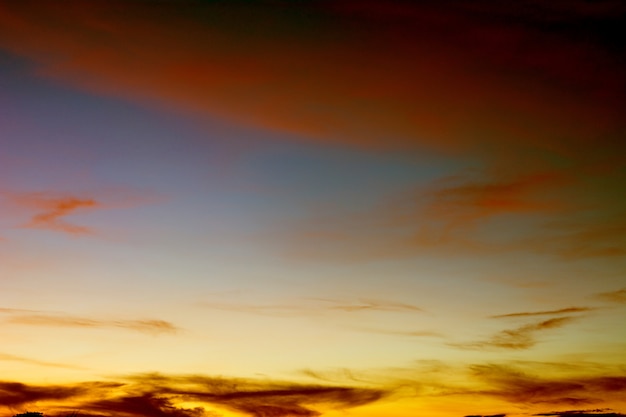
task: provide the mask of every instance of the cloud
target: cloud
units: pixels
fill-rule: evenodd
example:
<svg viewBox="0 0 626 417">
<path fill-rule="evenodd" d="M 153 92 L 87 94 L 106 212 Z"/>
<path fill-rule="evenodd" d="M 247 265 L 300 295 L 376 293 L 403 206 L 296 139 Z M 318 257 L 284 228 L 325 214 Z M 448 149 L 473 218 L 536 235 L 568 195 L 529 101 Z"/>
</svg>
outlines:
<svg viewBox="0 0 626 417">
<path fill-rule="evenodd" d="M 350 326 L 350 329 L 367 332 L 370 333 L 379 334 L 408 337 L 417 338 L 429 337 L 440 338 L 446 337 L 441 333 L 436 331 L 428 330 L 396 330 L 390 329 L 374 328 L 362 326 Z"/>
<path fill-rule="evenodd" d="M 20 362 L 33 365 L 50 367 L 54 367 L 70 369 L 83 369 L 83 368 L 76 366 L 58 363 L 37 360 L 35 359 L 23 357 L 5 353 L 0 353 L 0 361 L 13 361 Z"/>
<path fill-rule="evenodd" d="M 605 201 L 606 207 L 602 209 L 598 207 L 598 203 L 586 202 L 590 205 L 594 204 L 595 208 L 585 210 L 587 215 L 592 215 L 596 218 L 589 222 L 575 221 L 566 222 L 560 221 L 554 221 L 550 224 L 545 225 L 546 230 L 551 231 L 550 235 L 532 238 L 525 242 L 526 246 L 533 247 L 540 252 L 552 253 L 565 260 L 573 260 L 589 258 L 621 259 L 626 253 L 626 222 L 624 218 L 626 214 L 626 208 L 621 202 Z"/>
<path fill-rule="evenodd" d="M 404 331 L 398 330 L 398 331 L 378 329 L 371 329 L 370 331 L 375 333 L 395 335 L 401 336 L 414 337 L 434 337 L 438 338 L 445 337 L 441 333 L 433 331 L 425 330 Z"/>
<path fill-rule="evenodd" d="M 555 411 L 551 412 L 534 414 L 536 416 L 558 416 L 571 417 L 575 416 L 584 417 L 588 417 L 593 416 L 598 417 L 621 417 L 626 415 L 620 413 L 608 412 L 613 410 L 607 409 L 588 409 L 586 410 L 577 410 Z"/>
<path fill-rule="evenodd" d="M 549 170 L 535 170 L 531 172 L 468 172 L 439 179 L 427 185 L 405 191 L 374 207 L 362 209 L 360 213 L 349 213 L 343 216 L 330 213 L 290 226 L 287 236 L 292 254 L 298 256 L 329 257 L 360 260 L 375 257 L 409 257 L 424 253 L 445 255 L 450 253 L 473 254 L 499 254 L 520 250 L 541 251 L 546 245 L 532 245 L 526 239 L 533 238 L 533 244 L 539 231 L 543 237 L 546 232 L 540 223 L 550 218 L 566 216 L 576 211 L 574 204 L 565 197 L 573 182 L 568 173 Z M 497 235 L 492 229 L 502 221 L 507 227 Z M 527 225 L 523 228 L 508 227 L 516 223 Z"/>
<path fill-rule="evenodd" d="M 600 404 L 621 399 L 626 393 L 626 378 L 623 374 L 623 370 L 615 375 L 586 376 L 544 377 L 530 374 L 519 368 L 503 365 L 476 365 L 471 367 L 473 377 L 485 383 L 487 387 L 479 392 L 484 395 L 500 398 L 514 404 L 565 405 L 574 406 Z"/>
<path fill-rule="evenodd" d="M 626 376 L 620 362 L 612 365 L 584 361 L 568 362 L 505 361 L 498 363 L 479 363 L 467 365 L 420 360 L 412 366 L 370 370 L 358 372 L 342 369 L 328 372 L 308 370 L 301 371 L 304 375 L 326 383 L 368 383 L 391 387 L 391 398 L 401 400 L 405 398 L 418 398 L 422 402 L 435 408 L 442 403 L 449 414 L 448 404 L 466 404 L 471 407 L 463 414 L 463 408 L 458 409 L 458 415 L 469 415 L 491 416 L 495 414 L 517 415 L 537 413 L 556 408 L 569 409 L 573 406 L 602 407 L 623 405 L 626 392 Z"/>
<path fill-rule="evenodd" d="M 175 407 L 169 399 L 159 397 L 149 393 L 139 395 L 122 397 L 108 399 L 104 399 L 87 404 L 90 413 L 98 413 L 98 415 L 115 415 L 119 413 L 132 416 L 161 417 L 202 417 L 206 415 L 202 408 L 197 408 L 191 409 Z"/>
<path fill-rule="evenodd" d="M 148 374 L 134 377 L 133 380 L 143 386 L 149 387 L 153 393 L 161 395 L 173 395 L 187 400 L 200 401 L 237 411 L 254 417 L 307 416 L 316 416 L 322 413 L 314 408 L 346 409 L 378 401 L 386 395 L 385 390 L 370 388 L 358 388 L 354 387 L 309 385 L 285 382 L 262 381 L 242 379 L 229 379 L 198 376 L 169 378 L 158 374 Z"/>
<path fill-rule="evenodd" d="M 62 232 L 74 235 L 82 235 L 94 233 L 90 228 L 83 226 L 75 225 L 66 221 L 65 217 L 75 214 L 103 208 L 103 204 L 95 199 L 88 197 L 79 197 L 72 195 L 56 195 L 47 192 L 29 193 L 11 193 L 3 192 L 3 194 L 18 205 L 25 209 L 34 213 L 30 219 L 21 227 L 28 228 L 49 230 Z"/>
<path fill-rule="evenodd" d="M 560 146 L 563 136 L 585 143 L 618 125 L 624 100 L 623 63 L 616 58 L 615 41 L 598 35 L 597 27 L 618 27 L 613 14 L 596 12 L 599 6 L 560 9 L 540 6 L 529 0 L 517 7 L 514 26 L 509 11 L 493 9 L 491 2 L 479 1 L 471 8 L 459 1 L 412 4 L 403 1 L 375 2 L 327 2 L 258 4 L 187 1 L 183 7 L 166 2 L 153 3 L 117 1 L 72 2 L 67 12 L 61 13 L 53 1 L 4 3 L 0 9 L 1 44 L 8 50 L 36 61 L 38 73 L 96 92 L 211 117 L 217 117 L 262 128 L 293 132 L 328 142 L 382 147 L 426 144 L 440 148 L 466 148 L 477 142 L 495 144 L 529 141 L 546 146 Z M 560 22 L 556 28 L 547 25 L 546 15 Z M 526 10 L 541 8 L 546 16 Z"/>
<path fill-rule="evenodd" d="M 503 7 L 486 0 L 433 2 L 281 2 L 263 5 L 252 2 L 205 2 L 190 0 L 180 7 L 170 2 L 115 1 L 70 1 L 68 9 L 60 11 L 54 1 L 25 1 L 0 3 L 0 46 L 32 61 L 38 76 L 55 78 L 71 86 L 197 117 L 294 134 L 320 144 L 349 145 L 362 149 L 415 150 L 431 148 L 479 167 L 483 175 L 435 184 L 437 189 L 413 190 L 364 214 L 287 225 L 289 246 L 293 254 L 355 260 L 415 256 L 429 250 L 441 253 L 499 253 L 518 250 L 549 253 L 568 259 L 624 256 L 623 228 L 600 224 L 610 210 L 593 206 L 608 195 L 620 196 L 621 181 L 607 182 L 606 177 L 623 176 L 626 152 L 622 138 L 626 100 L 624 49 L 607 33 L 619 33 L 624 5 L 604 2 L 546 5 L 530 0 Z M 31 225 L 80 234 L 90 230 L 66 223 L 53 206 L 40 213 Z M 520 233 L 490 239 L 488 227 L 513 216 L 533 224 Z M 570 218 L 585 210 L 598 214 L 565 232 L 545 230 L 543 221 L 564 216 Z M 87 199 L 76 210 L 89 210 Z"/>
<path fill-rule="evenodd" d="M 574 415 L 576 411 L 541 412 L 542 408 L 615 406 L 622 403 L 626 389 L 626 377 L 621 367 L 583 363 L 552 363 L 512 362 L 501 364 L 477 364 L 462 368 L 426 361 L 425 367 L 354 373 L 343 369 L 340 374 L 311 371 L 303 371 L 306 375 L 317 380 L 316 384 L 265 379 L 219 377 L 206 375 L 170 375 L 157 373 L 137 374 L 113 377 L 109 381 L 91 382 L 49 386 L 23 384 L 11 382 L 0 382 L 0 406 L 9 406 L 15 409 L 27 409 L 37 402 L 37 407 L 52 416 L 67 415 L 67 410 L 80 410 L 81 416 L 104 416 L 125 415 L 129 417 L 159 416 L 164 417 L 185 417 L 218 416 L 232 412 L 253 417 L 268 417 L 319 416 L 333 410 L 344 410 L 385 401 L 401 400 L 419 395 L 420 401 L 443 400 L 451 396 L 470 399 L 471 403 L 489 404 L 490 399 L 500 400 L 501 413 L 487 412 L 465 413 L 485 417 L 500 415 L 518 414 L 520 408 L 538 415 Z M 441 379 L 451 372 L 466 379 Z M 594 414 L 593 410 L 579 410 L 578 415 Z M 516 411 L 506 411 L 506 403 L 510 404 Z M 609 409 L 596 409 L 601 413 Z"/>
<path fill-rule="evenodd" d="M 509 349 L 514 350 L 529 349 L 537 344 L 537 333 L 562 327 L 574 321 L 577 317 L 565 316 L 540 321 L 528 324 L 512 329 L 503 330 L 495 334 L 487 340 L 469 343 L 449 344 L 452 346 L 468 349 Z"/>
<path fill-rule="evenodd" d="M 288 225 L 282 235 L 287 244 L 286 253 L 292 257 L 347 261 L 424 256 L 498 256 L 515 253 L 548 255 L 557 260 L 572 261 L 598 258 L 618 261 L 626 252 L 626 204 L 613 196 L 620 193 L 619 175 L 609 181 L 609 176 L 581 178 L 575 164 L 570 168 L 554 168 L 537 165 L 536 159 L 507 160 L 509 167 L 489 167 L 461 172 L 398 192 L 369 207 L 361 207 L 358 212 L 337 207 Z M 484 163 L 505 165 L 494 160 Z M 580 169 L 588 162 L 580 161 Z"/>
<path fill-rule="evenodd" d="M 491 415 L 468 415 L 464 417 L 506 417 L 506 414 L 495 414 Z"/>
<path fill-rule="evenodd" d="M 549 315 L 560 315 L 565 314 L 594 311 L 598 308 L 586 307 L 569 307 L 555 310 L 551 310 L 534 312 L 525 312 L 502 314 L 490 316 L 492 318 L 499 318 L 522 317 L 527 317 Z"/>
<path fill-rule="evenodd" d="M 353 303 L 348 303 L 330 299 L 317 298 L 313 298 L 310 300 L 318 301 L 322 303 L 321 307 L 331 310 L 336 310 L 348 312 L 369 311 L 367 310 L 379 311 L 402 312 L 422 313 L 424 310 L 414 305 L 405 303 L 400 303 L 386 300 L 372 299 L 361 299 Z"/>
<path fill-rule="evenodd" d="M 36 310 L 22 309 L 12 308 L 0 308 L 0 313 L 5 314 L 27 313 L 39 312 Z"/>
<path fill-rule="evenodd" d="M 156 335 L 164 333 L 177 333 L 180 329 L 173 324 L 163 320 L 102 320 L 77 316 L 44 314 L 36 315 L 16 315 L 8 320 L 9 323 L 25 325 L 47 326 L 70 327 L 93 328 L 121 328 Z"/>
<path fill-rule="evenodd" d="M 597 297 L 602 300 L 607 301 L 614 303 L 625 304 L 626 302 L 626 287 L 618 290 L 607 292 L 597 294 Z"/>
<path fill-rule="evenodd" d="M 83 394 L 87 392 L 87 387 L 81 386 L 61 386 L 57 385 L 45 386 L 38 386 L 28 385 L 16 382 L 8 382 L 0 381 L 0 405 L 12 407 L 22 406 L 21 405 L 38 401 L 49 400 L 66 400 Z"/>
<path fill-rule="evenodd" d="M 385 312 L 412 313 L 421 313 L 424 311 L 420 307 L 410 304 L 377 299 L 360 299 L 354 302 L 350 301 L 321 298 L 305 298 L 294 304 L 281 304 L 279 303 L 262 305 L 258 304 L 234 303 L 229 304 L 212 302 L 203 302 L 199 304 L 203 307 L 213 309 L 276 316 L 293 316 L 294 314 L 311 315 L 316 315 L 326 312 L 331 312 L 335 311 L 349 313 L 355 313 L 372 311 Z"/>
<path fill-rule="evenodd" d="M 77 236 L 95 234 L 94 230 L 86 226 L 78 225 L 68 222 L 66 218 L 99 210 L 110 209 L 131 208 L 139 205 L 152 204 L 165 201 L 166 197 L 155 192 L 127 187 L 110 187 L 91 192 L 77 193 L 45 191 L 32 192 L 9 189 L 0 189 L 0 201 L 6 209 L 10 223 L 17 224 L 21 223 L 20 227 L 25 228 L 48 230 L 65 233 Z M 97 197 L 92 196 L 97 193 Z"/>
<path fill-rule="evenodd" d="M 23 406 L 34 401 L 53 400 L 67 400 L 66 404 L 57 404 L 51 407 L 57 410 L 56 414 L 61 414 L 61 410 L 70 408 L 82 410 L 80 414 L 105 416 L 124 415 L 130 416 L 183 417 L 217 416 L 220 410 L 229 410 L 255 417 L 317 416 L 330 409 L 346 409 L 368 404 L 381 400 L 388 393 L 381 389 L 340 386 L 327 386 L 247 379 L 209 377 L 200 375 L 182 376 L 171 376 L 159 374 L 142 374 L 120 378 L 119 382 L 101 383 L 88 383 L 64 386 L 43 387 L 12 383 L 0 384 L 0 389 L 13 390 L 14 394 L 3 401 L 0 395 L 1 404 L 14 407 Z M 190 402 L 203 404 L 203 406 L 190 409 L 178 406 L 177 402 Z"/>
</svg>

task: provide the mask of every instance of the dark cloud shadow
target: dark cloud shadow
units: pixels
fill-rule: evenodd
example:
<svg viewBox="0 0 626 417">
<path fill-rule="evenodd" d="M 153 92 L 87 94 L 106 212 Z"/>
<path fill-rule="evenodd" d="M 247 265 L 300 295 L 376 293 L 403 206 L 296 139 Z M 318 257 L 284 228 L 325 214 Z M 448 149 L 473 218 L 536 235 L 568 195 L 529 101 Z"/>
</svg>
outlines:
<svg viewBox="0 0 626 417">
<path fill-rule="evenodd" d="M 229 410 L 255 417 L 285 417 L 302 416 L 311 417 L 321 415 L 324 410 L 338 410 L 352 408 L 380 401 L 388 395 L 390 391 L 379 388 L 295 383 L 291 382 L 212 377 L 199 375 L 183 376 L 171 376 L 159 374 L 141 374 L 120 377 L 118 382 L 101 382 L 48 386 L 39 386 L 10 382 L 0 382 L 0 405 L 17 409 L 27 407 L 32 404 L 52 401 L 49 414 L 54 416 L 63 415 L 67 409 L 80 410 L 80 416 L 91 416 L 182 417 L 221 416 L 220 410 Z M 178 407 L 178 402 L 192 402 L 204 405 L 193 408 Z"/>
</svg>

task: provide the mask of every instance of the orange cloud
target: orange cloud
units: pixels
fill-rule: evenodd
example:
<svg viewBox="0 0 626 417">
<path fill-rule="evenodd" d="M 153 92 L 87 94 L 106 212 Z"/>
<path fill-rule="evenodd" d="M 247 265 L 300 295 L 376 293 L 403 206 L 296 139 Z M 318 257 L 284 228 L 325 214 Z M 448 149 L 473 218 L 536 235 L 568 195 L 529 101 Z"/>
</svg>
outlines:
<svg viewBox="0 0 626 417">
<path fill-rule="evenodd" d="M 346 409 L 373 403 L 383 399 L 388 392 L 382 389 L 332 385 L 311 385 L 297 383 L 214 377 L 200 375 L 190 376 L 171 376 L 155 374 L 145 374 L 123 378 L 118 382 L 106 382 L 86 383 L 63 386 L 32 386 L 18 383 L 0 382 L 0 393 L 9 395 L 0 395 L 0 405 L 22 408 L 36 401 L 62 400 L 65 404 L 51 404 L 52 409 L 60 414 L 67 409 L 81 409 L 81 415 L 113 416 L 122 414 L 129 416 L 196 417 L 207 415 L 220 415 L 215 409 L 225 409 L 254 417 L 319 416 L 322 409 Z M 180 407 L 176 403 L 181 401 L 191 401 L 205 405 L 194 409 Z"/>
<path fill-rule="evenodd" d="M 66 199 L 47 201 L 44 205 L 49 207 L 48 211 L 37 214 L 32 219 L 25 227 L 39 228 L 62 231 L 72 234 L 81 234 L 92 233 L 88 227 L 72 225 L 63 221 L 62 218 L 74 212 L 87 208 L 94 208 L 98 207 L 98 203 L 92 199 L 64 198 Z"/>
<path fill-rule="evenodd" d="M 91 198 L 85 198 L 69 195 L 63 196 L 46 193 L 4 193 L 11 200 L 30 211 L 34 211 L 35 213 L 28 222 L 22 226 L 26 228 L 31 228 L 57 231 L 75 235 L 81 235 L 94 233 L 91 229 L 87 227 L 72 224 L 65 221 L 65 217 L 78 213 L 103 208 L 103 204 Z"/>
<path fill-rule="evenodd" d="M 259 304 L 233 303 L 229 304 L 212 302 L 201 302 L 202 307 L 220 310 L 233 311 L 266 315 L 289 316 L 293 316 L 297 314 L 304 315 L 315 315 L 327 311 L 338 311 L 348 313 L 355 313 L 367 311 L 410 313 L 422 313 L 424 310 L 415 305 L 384 300 L 366 299 L 361 299 L 354 302 L 350 301 L 318 298 L 305 298 L 294 304 L 281 304 L 281 303 L 258 305 Z"/>
<path fill-rule="evenodd" d="M 4 201 L 10 223 L 18 223 L 20 218 L 28 216 L 28 220 L 22 220 L 21 228 L 29 228 L 56 231 L 78 236 L 92 234 L 96 232 L 87 226 L 77 225 L 67 221 L 66 218 L 73 216 L 98 210 L 117 208 L 128 208 L 146 204 L 152 204 L 163 201 L 165 197 L 149 191 L 121 187 L 96 190 L 97 197 L 91 197 L 93 193 L 71 193 L 46 191 L 34 192 L 28 192 L 13 190 L 0 190 L 0 196 Z"/>
<path fill-rule="evenodd" d="M 82 317 L 63 315 L 46 315 L 40 314 L 38 315 L 17 315 L 9 319 L 9 323 L 26 325 L 49 326 L 72 327 L 94 328 L 109 327 L 114 327 L 132 330 L 156 335 L 163 333 L 177 333 L 180 329 L 171 323 L 163 320 L 101 320 Z"/>
<path fill-rule="evenodd" d="M 423 403 L 434 399 L 445 400 L 453 396 L 459 405 L 458 415 L 493 415 L 494 408 L 503 414 L 566 415 L 574 414 L 572 407 L 598 407 L 597 412 L 610 411 L 607 407 L 623 406 L 626 389 L 626 377 L 619 365 L 611 366 L 589 363 L 544 363 L 526 362 L 477 364 L 459 368 L 427 361 L 425 368 L 390 369 L 383 373 L 356 373 L 346 370 L 329 374 L 309 371 L 303 373 L 319 382 L 313 384 L 299 382 L 262 379 L 218 377 L 207 375 L 169 375 L 156 373 L 120 376 L 111 381 L 90 382 L 59 385 L 32 385 L 13 382 L 0 382 L 0 405 L 14 409 L 31 409 L 34 404 L 47 415 L 56 416 L 68 415 L 67 410 L 79 410 L 85 417 L 123 415 L 133 417 L 150 416 L 177 417 L 220 416 L 223 410 L 253 417 L 321 416 L 330 411 L 344 410 L 386 402 L 392 415 L 398 411 L 393 402 L 409 397 Z M 467 407 L 463 410 L 456 399 L 467 398 Z M 466 379 L 455 378 L 447 383 L 450 371 Z M 593 414 L 592 410 L 579 410 L 579 413 Z M 193 402 L 197 408 L 184 407 Z"/>
</svg>

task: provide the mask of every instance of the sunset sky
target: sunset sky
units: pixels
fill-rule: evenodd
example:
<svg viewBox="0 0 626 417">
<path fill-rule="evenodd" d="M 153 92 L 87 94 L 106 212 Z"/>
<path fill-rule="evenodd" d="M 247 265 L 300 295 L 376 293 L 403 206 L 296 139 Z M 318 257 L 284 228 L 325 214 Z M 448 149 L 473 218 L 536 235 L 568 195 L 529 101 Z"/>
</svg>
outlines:
<svg viewBox="0 0 626 417">
<path fill-rule="evenodd" d="M 626 50 L 620 38 L 626 27 L 626 3 L 620 0 L 421 1 L 395 0 L 0 0 L 0 417 L 36 410 L 54 417 L 76 412 L 87 417 L 312 417 L 623 416 L 626 411 Z"/>
</svg>

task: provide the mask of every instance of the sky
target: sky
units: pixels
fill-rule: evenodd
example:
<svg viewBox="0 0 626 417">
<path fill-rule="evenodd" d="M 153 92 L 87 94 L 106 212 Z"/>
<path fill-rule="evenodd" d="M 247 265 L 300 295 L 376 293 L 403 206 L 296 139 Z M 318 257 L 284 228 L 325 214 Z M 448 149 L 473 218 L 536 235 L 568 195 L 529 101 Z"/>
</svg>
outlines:
<svg viewBox="0 0 626 417">
<path fill-rule="evenodd" d="M 52 417 L 75 413 L 87 417 L 427 417 L 624 416 L 626 412 L 626 53 L 620 38 L 625 26 L 626 4 L 618 0 L 423 1 L 393 0 L 0 0 L 0 416 L 38 410 Z"/>
</svg>

